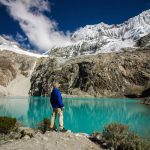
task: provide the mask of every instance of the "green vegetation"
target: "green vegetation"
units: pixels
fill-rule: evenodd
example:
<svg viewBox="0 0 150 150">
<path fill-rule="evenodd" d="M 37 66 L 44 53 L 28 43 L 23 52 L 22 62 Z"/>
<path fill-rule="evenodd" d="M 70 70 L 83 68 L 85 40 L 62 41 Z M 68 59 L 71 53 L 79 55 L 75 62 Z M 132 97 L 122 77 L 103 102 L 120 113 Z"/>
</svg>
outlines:
<svg viewBox="0 0 150 150">
<path fill-rule="evenodd" d="M 146 140 L 143 139 L 136 134 L 132 132 L 130 132 L 128 126 L 120 124 L 114 123 L 112 123 L 105 127 L 105 128 L 102 133 L 102 137 L 103 141 L 109 145 L 109 147 L 113 147 L 116 150 L 150 150 L 150 142 Z"/>
<path fill-rule="evenodd" d="M 17 122 L 16 118 L 4 117 L 0 117 L 0 133 L 8 134 L 9 133 L 13 130 L 15 130 L 17 127 Z"/>
<path fill-rule="evenodd" d="M 50 130 L 50 120 L 48 118 L 44 118 L 44 119 L 41 123 L 37 124 L 36 129 L 38 129 L 44 133 L 45 133 L 45 132 Z M 53 127 L 56 128 L 56 125 Z"/>
</svg>

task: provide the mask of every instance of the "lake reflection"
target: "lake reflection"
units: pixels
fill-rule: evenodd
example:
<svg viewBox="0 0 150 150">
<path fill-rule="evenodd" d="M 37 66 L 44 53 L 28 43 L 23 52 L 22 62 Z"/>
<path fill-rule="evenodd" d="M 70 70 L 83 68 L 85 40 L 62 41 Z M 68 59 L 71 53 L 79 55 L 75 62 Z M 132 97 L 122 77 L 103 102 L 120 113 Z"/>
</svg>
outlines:
<svg viewBox="0 0 150 150">
<path fill-rule="evenodd" d="M 118 122 L 123 123 L 129 125 L 130 129 L 137 132 L 143 136 L 150 136 L 150 111 L 149 107 L 139 104 L 139 100 L 123 99 L 100 99 L 74 98 L 67 98 L 63 100 L 65 104 L 64 115 L 64 124 L 66 128 L 71 130 L 75 132 L 82 132 L 91 133 L 94 131 L 103 131 L 104 126 L 112 122 Z M 51 111 L 52 111 L 48 97 L 0 97 L 0 116 L 10 116 L 15 117 L 22 122 L 23 125 L 26 126 L 34 127 L 37 123 L 42 121 L 45 117 L 50 118 L 51 116 Z"/>
</svg>

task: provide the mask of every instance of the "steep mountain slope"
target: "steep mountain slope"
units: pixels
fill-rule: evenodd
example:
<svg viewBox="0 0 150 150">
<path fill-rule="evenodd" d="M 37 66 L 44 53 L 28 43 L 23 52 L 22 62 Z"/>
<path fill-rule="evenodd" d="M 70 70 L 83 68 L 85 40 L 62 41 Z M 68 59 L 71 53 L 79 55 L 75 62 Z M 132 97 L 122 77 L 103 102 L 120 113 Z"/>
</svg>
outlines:
<svg viewBox="0 0 150 150">
<path fill-rule="evenodd" d="M 72 34 L 72 44 L 66 47 L 55 48 L 48 52 L 47 52 L 50 56 L 48 57 L 44 55 L 34 54 L 24 50 L 15 42 L 10 41 L 0 36 L 0 95 L 28 95 L 29 90 L 30 88 L 30 95 L 34 95 L 39 96 L 48 94 L 50 90 L 50 86 L 54 79 L 61 83 L 61 89 L 63 93 L 68 94 L 86 96 L 84 95 L 102 97 L 104 96 L 109 97 L 113 96 L 136 95 L 141 95 L 145 90 L 150 88 L 150 10 L 148 10 L 135 17 L 130 19 L 122 24 L 118 25 L 109 25 L 102 23 L 95 25 L 89 25 L 76 31 L 76 32 Z M 53 56 L 58 56 L 58 59 Z M 115 53 L 108 53 L 113 52 Z M 88 55 L 90 56 L 83 56 Z"/>
<path fill-rule="evenodd" d="M 140 38 L 150 33 L 150 10 L 147 10 L 135 17 L 130 19 L 127 21 L 121 24 L 115 25 L 108 25 L 104 23 L 97 24 L 95 25 L 88 25 L 82 28 L 81 28 L 72 34 L 71 41 L 72 39 L 72 44 L 68 46 L 64 47 L 53 48 L 53 49 L 46 53 L 48 53 L 48 54 L 60 57 L 64 57 L 65 58 L 78 56 L 83 55 L 96 54 L 101 53 L 114 52 L 128 50 L 134 50 L 136 47 L 135 42 Z"/>
<path fill-rule="evenodd" d="M 0 51 L 0 95 L 7 95 L 24 96 L 26 95 L 27 97 L 30 87 L 30 78 L 36 62 L 37 58 L 26 55 L 20 54 L 14 52 L 8 51 Z"/>
</svg>

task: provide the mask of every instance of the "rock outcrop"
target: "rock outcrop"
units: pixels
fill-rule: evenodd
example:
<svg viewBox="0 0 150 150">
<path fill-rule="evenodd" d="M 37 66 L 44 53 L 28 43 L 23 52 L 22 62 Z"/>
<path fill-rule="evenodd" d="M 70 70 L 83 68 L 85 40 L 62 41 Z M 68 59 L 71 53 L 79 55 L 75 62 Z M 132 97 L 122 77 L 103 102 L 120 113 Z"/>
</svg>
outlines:
<svg viewBox="0 0 150 150">
<path fill-rule="evenodd" d="M 40 59 L 32 75 L 31 80 L 31 85 L 30 94 L 36 96 L 47 95 L 50 91 L 51 83 L 54 81 L 58 81 L 61 85 L 60 90 L 65 94 L 83 96 L 108 97 L 123 97 L 121 96 L 137 97 L 141 95 L 143 91 L 150 87 L 150 50 L 137 50 L 132 52 L 114 53 L 101 54 L 97 55 L 89 56 L 85 56 L 77 58 L 72 59 L 62 63 L 58 63 L 57 58 L 44 58 Z"/>
<path fill-rule="evenodd" d="M 147 35 L 141 38 L 137 41 L 137 46 L 141 47 L 144 48 L 142 47 L 146 48 L 150 48 L 150 34 Z"/>
</svg>

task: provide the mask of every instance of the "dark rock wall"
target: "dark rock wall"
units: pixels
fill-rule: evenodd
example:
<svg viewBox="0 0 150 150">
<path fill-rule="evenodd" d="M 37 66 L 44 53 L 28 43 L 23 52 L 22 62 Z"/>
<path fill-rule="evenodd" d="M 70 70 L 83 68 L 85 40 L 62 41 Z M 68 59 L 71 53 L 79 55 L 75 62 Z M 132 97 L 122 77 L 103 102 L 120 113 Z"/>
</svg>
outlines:
<svg viewBox="0 0 150 150">
<path fill-rule="evenodd" d="M 150 87 L 150 50 L 142 50 L 144 51 L 139 51 L 119 53 L 115 53 L 103 54 L 91 56 L 86 56 L 69 60 L 62 64 L 57 62 L 57 59 L 53 58 L 43 58 L 39 60 L 35 69 L 32 75 L 31 81 L 31 85 L 30 94 L 38 96 L 42 95 L 46 95 L 50 93 L 51 84 L 54 80 L 60 82 L 61 86 L 60 88 L 63 93 L 67 94 L 83 96 L 109 97 L 118 97 L 134 95 L 136 96 L 140 96 L 144 90 Z"/>
</svg>

